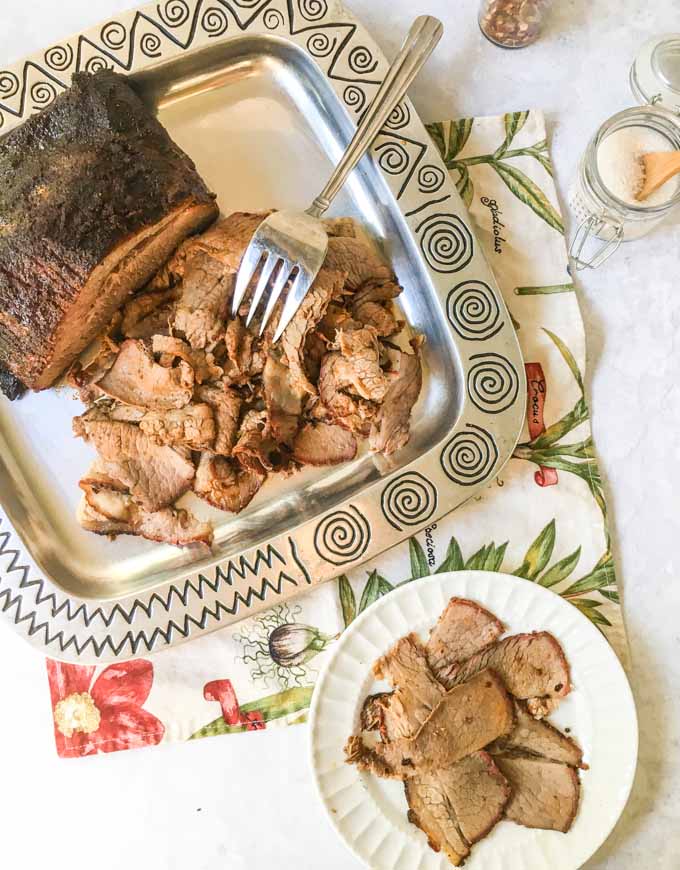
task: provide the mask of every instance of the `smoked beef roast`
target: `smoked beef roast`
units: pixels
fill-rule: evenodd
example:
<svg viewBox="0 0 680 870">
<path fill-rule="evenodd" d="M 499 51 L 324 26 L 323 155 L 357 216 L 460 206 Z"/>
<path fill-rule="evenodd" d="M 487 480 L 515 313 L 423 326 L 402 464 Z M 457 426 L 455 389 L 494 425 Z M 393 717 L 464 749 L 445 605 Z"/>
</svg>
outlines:
<svg viewBox="0 0 680 870">
<path fill-rule="evenodd" d="M 35 391 L 48 387 L 103 328 L 130 292 L 146 284 L 184 238 L 209 224 L 219 213 L 214 200 L 189 157 L 176 145 L 122 76 L 106 70 L 93 74 L 75 74 L 71 88 L 0 142 L 0 364 Z"/>
</svg>

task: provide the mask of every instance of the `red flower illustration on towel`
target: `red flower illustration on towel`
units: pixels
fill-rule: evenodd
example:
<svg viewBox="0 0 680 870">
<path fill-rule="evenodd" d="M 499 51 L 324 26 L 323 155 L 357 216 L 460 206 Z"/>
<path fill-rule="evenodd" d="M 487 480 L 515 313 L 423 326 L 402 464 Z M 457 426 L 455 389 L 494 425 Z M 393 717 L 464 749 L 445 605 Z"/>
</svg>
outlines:
<svg viewBox="0 0 680 870">
<path fill-rule="evenodd" d="M 209 701 L 215 701 L 220 704 L 224 721 L 228 726 L 244 726 L 247 731 L 261 730 L 266 728 L 266 723 L 261 712 L 256 710 L 247 712 L 242 712 L 230 679 L 216 680 L 206 683 L 204 687 L 204 698 Z"/>
<path fill-rule="evenodd" d="M 532 442 L 547 430 L 544 421 L 544 408 L 547 390 L 546 382 L 541 363 L 527 363 L 525 366 L 527 378 L 527 417 L 530 438 Z M 534 475 L 535 482 L 542 487 L 558 484 L 558 475 L 556 470 L 550 467 L 540 466 Z"/>
<path fill-rule="evenodd" d="M 136 660 L 108 666 L 93 680 L 95 667 L 74 665 L 47 659 L 47 667 L 54 721 L 54 729 L 57 752 L 60 757 L 76 757 L 158 744 L 163 737 L 165 729 L 161 721 L 143 708 L 151 689 L 153 680 L 153 665 L 147 660 Z"/>
</svg>

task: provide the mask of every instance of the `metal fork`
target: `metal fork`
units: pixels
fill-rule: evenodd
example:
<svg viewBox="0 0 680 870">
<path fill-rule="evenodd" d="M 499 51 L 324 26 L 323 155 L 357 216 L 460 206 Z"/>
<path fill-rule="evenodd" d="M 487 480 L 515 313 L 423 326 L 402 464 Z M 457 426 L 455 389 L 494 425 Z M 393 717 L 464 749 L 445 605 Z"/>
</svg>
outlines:
<svg viewBox="0 0 680 870">
<path fill-rule="evenodd" d="M 237 314 L 258 267 L 260 271 L 245 325 L 249 324 L 270 287 L 260 328 L 262 334 L 286 286 L 290 285 L 273 341 L 277 341 L 295 314 L 322 266 L 328 247 L 327 233 L 320 219 L 359 161 L 368 149 L 441 38 L 443 27 L 439 20 L 430 16 L 420 16 L 414 22 L 398 54 L 365 114 L 344 154 L 322 192 L 305 212 L 287 210 L 273 213 L 260 224 L 251 240 L 240 265 L 232 302 L 232 315 Z"/>
</svg>

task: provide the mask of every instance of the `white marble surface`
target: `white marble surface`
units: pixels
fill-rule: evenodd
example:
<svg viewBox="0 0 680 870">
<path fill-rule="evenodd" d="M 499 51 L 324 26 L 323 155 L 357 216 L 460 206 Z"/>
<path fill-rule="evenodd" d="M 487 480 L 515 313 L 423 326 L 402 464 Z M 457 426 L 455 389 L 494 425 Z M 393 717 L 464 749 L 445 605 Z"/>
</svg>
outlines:
<svg viewBox="0 0 680 870">
<path fill-rule="evenodd" d="M 307 767 L 307 727 L 59 762 L 54 754 L 44 663 L 3 627 L 0 631 L 0 745 L 3 749 L 0 770 L 1 866 L 14 869 L 44 865 L 72 870 L 135 868 L 258 870 L 269 867 L 339 870 L 359 866 L 335 837 L 317 805 Z M 589 348 L 589 390 L 596 443 L 608 488 L 619 577 L 622 582 L 634 664 L 633 678 L 641 725 L 640 762 L 633 795 L 618 827 L 588 869 L 680 868 L 680 559 L 674 546 L 680 539 L 680 393 L 676 379 L 680 367 L 679 218 L 649 238 L 626 247 L 606 267 L 578 278 Z M 580 151 L 601 119 L 633 103 L 626 79 L 637 48 L 652 34 L 678 29 L 678 0 L 558 0 L 545 36 L 533 48 L 507 53 L 482 40 L 476 25 L 476 0 L 428 0 L 414 5 L 406 0 L 348 0 L 391 56 L 415 12 L 430 11 L 445 21 L 445 38 L 411 94 L 424 120 L 533 107 L 544 108 L 552 131 L 558 183 L 563 194 Z M 0 11 L 0 63 L 13 60 L 129 6 L 128 0 L 3 0 Z"/>
</svg>

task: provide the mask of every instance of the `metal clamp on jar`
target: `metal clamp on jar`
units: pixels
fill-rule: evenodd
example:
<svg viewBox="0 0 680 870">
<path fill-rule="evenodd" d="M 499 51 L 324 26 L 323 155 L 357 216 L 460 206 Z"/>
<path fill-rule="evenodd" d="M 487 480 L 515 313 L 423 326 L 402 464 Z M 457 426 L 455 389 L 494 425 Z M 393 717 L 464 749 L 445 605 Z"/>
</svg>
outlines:
<svg viewBox="0 0 680 870">
<path fill-rule="evenodd" d="M 569 193 L 569 203 L 579 222 L 570 250 L 576 269 L 596 268 L 612 255 L 623 241 L 638 239 L 651 231 L 680 203 L 680 179 L 676 177 L 667 182 L 647 200 L 636 201 L 629 161 L 639 161 L 642 152 L 680 150 L 680 34 L 668 34 L 647 41 L 632 66 L 630 76 L 633 93 L 643 105 L 620 112 L 603 123 L 590 142 L 579 164 L 577 174 Z"/>
</svg>

